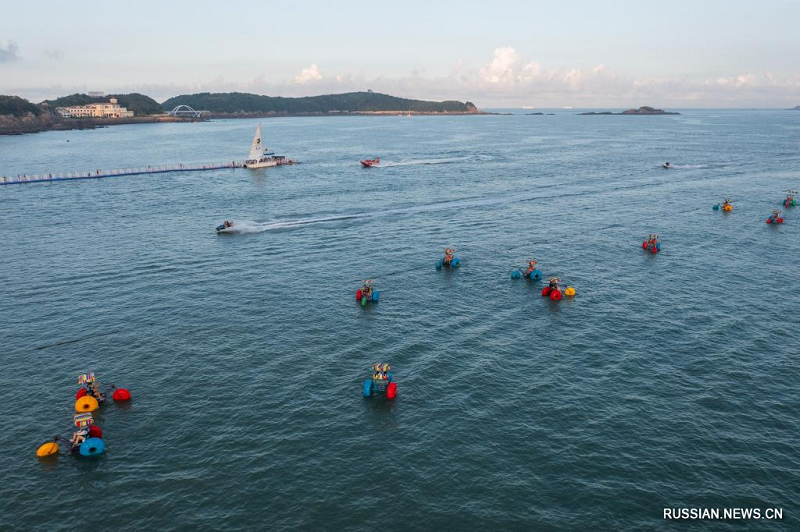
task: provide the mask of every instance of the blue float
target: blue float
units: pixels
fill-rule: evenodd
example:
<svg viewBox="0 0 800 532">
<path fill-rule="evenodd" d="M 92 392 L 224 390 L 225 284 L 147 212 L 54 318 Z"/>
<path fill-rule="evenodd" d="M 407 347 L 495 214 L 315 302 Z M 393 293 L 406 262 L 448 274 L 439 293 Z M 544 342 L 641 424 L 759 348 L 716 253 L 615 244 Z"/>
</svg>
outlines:
<svg viewBox="0 0 800 532">
<path fill-rule="evenodd" d="M 528 274 L 528 278 L 535 281 L 541 279 L 542 275 L 542 273 L 539 269 L 535 269 Z"/>
<path fill-rule="evenodd" d="M 374 289 L 373 288 L 372 299 L 374 301 L 378 301 L 379 297 L 379 293 L 378 290 Z"/>
<path fill-rule="evenodd" d="M 719 204 L 717 204 L 713 206 L 713 210 L 718 211 L 720 207 Z"/>
<path fill-rule="evenodd" d="M 81 456 L 88 457 L 97 456 L 103 454 L 105 450 L 105 445 L 103 440 L 99 438 L 88 438 L 80 445 L 79 449 L 79 453 Z"/>
<path fill-rule="evenodd" d="M 440 270 L 444 267 L 457 268 L 460 264 L 460 260 L 458 257 L 454 256 L 450 263 L 445 262 L 444 258 L 439 259 L 436 264 L 436 270 Z"/>
<path fill-rule="evenodd" d="M 370 397 L 372 393 L 372 380 L 367 378 L 364 382 L 363 387 L 363 391 L 362 393 L 363 397 Z"/>
<path fill-rule="evenodd" d="M 520 279 L 522 276 L 522 272 L 519 270 L 515 270 L 511 272 L 511 279 Z"/>
</svg>

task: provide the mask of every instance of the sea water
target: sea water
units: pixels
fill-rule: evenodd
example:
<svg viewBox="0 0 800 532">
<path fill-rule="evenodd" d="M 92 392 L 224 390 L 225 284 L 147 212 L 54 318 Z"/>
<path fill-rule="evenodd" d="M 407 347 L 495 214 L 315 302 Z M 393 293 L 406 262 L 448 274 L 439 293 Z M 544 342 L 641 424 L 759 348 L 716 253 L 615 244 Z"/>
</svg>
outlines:
<svg viewBox="0 0 800 532">
<path fill-rule="evenodd" d="M 663 508 L 784 508 L 784 525 L 797 527 L 800 495 L 798 367 L 800 209 L 788 209 L 782 227 L 764 224 L 790 188 L 800 188 L 800 114 L 784 111 L 685 111 L 679 116 L 576 116 L 574 111 L 556 111 L 556 116 L 352 117 L 263 119 L 265 144 L 303 164 L 255 171 L 239 169 L 0 187 L 2 403 L 4 412 L 0 516 L 10 529 L 210 529 L 445 530 L 650 529 L 664 527 Z M 37 174 L 244 159 L 258 120 L 224 120 L 190 124 L 145 124 L 0 138 L 0 175 Z M 101 459 L 37 461 L 36 446 L 70 429 L 77 374 L 89 371 L 134 393 L 130 406 L 106 405 L 97 417 L 109 450 Z M 362 382 L 374 362 L 391 362 L 399 394 L 395 401 L 361 398 Z M 544 283 L 509 277 L 533 258 L 545 277 L 558 276 L 578 294 L 556 303 L 539 295 Z M 354 294 L 364 279 L 374 279 L 381 301 L 361 308 Z M 456 271 L 434 269 L 444 247 L 455 247 L 462 262 Z M 640 245 L 650 232 L 660 234 L 661 254 L 646 254 Z M 232 219 L 241 232 L 218 236 L 213 228 Z M 362 169 L 358 160 L 381 156 L 382 168 Z M 735 205 L 731 214 L 711 210 L 727 196 Z"/>
</svg>

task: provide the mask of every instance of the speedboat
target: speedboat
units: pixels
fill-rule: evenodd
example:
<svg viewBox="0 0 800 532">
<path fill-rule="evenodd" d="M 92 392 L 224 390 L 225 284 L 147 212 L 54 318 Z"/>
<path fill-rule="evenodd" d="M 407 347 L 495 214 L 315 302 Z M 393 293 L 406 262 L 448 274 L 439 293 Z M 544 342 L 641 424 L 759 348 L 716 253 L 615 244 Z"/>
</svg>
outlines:
<svg viewBox="0 0 800 532">
<path fill-rule="evenodd" d="M 380 159 L 381 158 L 377 157 L 374 159 L 369 159 L 360 161 L 361 164 L 365 167 L 369 168 L 378 166 L 380 163 Z"/>
</svg>

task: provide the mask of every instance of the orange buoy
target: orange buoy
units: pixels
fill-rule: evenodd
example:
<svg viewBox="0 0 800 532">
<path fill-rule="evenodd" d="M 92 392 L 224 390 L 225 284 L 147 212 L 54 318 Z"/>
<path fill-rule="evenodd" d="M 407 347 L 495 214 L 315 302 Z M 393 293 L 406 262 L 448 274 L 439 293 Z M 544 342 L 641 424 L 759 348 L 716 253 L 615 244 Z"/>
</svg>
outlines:
<svg viewBox="0 0 800 532">
<path fill-rule="evenodd" d="M 99 404 L 97 400 L 93 397 L 87 395 L 78 399 L 75 404 L 75 408 L 76 412 L 92 412 L 98 408 Z"/>
</svg>

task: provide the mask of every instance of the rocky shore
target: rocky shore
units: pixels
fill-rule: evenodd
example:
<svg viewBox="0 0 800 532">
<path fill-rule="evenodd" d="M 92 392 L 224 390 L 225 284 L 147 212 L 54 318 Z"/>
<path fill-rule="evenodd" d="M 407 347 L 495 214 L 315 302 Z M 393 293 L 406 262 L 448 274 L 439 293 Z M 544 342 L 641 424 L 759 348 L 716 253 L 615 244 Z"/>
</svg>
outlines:
<svg viewBox="0 0 800 532">
<path fill-rule="evenodd" d="M 43 112 L 37 116 L 33 113 L 26 113 L 19 116 L 9 115 L 0 115 L 0 135 L 17 135 L 47 131 L 71 130 L 80 129 L 91 129 L 113 125 L 166 122 L 189 122 L 206 120 L 206 118 L 194 118 L 174 117 L 166 115 L 124 118 L 63 118 L 53 113 Z"/>
</svg>

